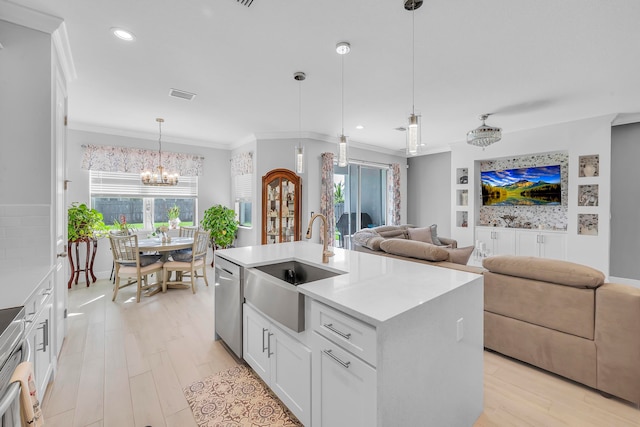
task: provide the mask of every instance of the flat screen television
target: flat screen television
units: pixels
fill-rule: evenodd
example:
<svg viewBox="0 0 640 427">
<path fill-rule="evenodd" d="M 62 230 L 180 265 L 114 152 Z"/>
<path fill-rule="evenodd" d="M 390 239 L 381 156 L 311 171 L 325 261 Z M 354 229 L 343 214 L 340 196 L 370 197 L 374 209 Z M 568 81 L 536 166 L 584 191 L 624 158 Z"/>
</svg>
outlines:
<svg viewBox="0 0 640 427">
<path fill-rule="evenodd" d="M 543 205 L 550 206 L 562 204 L 561 193 L 561 166 L 558 165 L 487 171 L 481 171 L 482 193 L 482 206 L 528 206 Z"/>
</svg>

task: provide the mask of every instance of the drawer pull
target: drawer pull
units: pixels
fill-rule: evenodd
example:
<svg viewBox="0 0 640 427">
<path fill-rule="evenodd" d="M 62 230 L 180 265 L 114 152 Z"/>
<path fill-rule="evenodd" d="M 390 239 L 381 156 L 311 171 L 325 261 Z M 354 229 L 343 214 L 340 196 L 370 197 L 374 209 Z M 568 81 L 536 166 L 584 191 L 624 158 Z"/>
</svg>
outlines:
<svg viewBox="0 0 640 427">
<path fill-rule="evenodd" d="M 331 349 L 327 349 L 329 350 L 323 350 L 323 353 L 330 357 L 334 360 L 340 364 L 344 367 L 348 369 L 351 363 L 350 361 L 345 362 L 333 354 Z"/>
<path fill-rule="evenodd" d="M 324 327 L 337 334 L 348 340 L 350 339 L 351 335 L 351 333 L 345 333 L 338 330 L 334 327 L 333 328 L 333 324 L 323 324 Z"/>
</svg>

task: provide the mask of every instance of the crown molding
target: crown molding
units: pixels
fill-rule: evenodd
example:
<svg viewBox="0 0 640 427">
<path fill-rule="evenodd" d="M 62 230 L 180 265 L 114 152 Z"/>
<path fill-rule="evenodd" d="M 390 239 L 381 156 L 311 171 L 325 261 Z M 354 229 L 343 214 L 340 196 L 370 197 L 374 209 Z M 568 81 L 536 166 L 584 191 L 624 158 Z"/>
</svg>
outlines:
<svg viewBox="0 0 640 427">
<path fill-rule="evenodd" d="M 339 138 L 337 137 L 315 132 L 266 132 L 254 134 L 254 140 L 272 140 L 295 139 L 310 139 L 335 144 L 339 143 Z M 350 139 L 348 142 L 349 147 L 357 148 L 389 155 L 401 157 L 406 157 L 404 150 L 396 150 L 360 142 Z"/>
<path fill-rule="evenodd" d="M 52 39 L 54 47 L 58 57 L 58 62 L 65 77 L 67 83 L 69 83 L 77 78 L 77 74 L 73 60 L 72 54 L 65 23 L 63 21 L 57 30 L 52 33 Z"/>
<path fill-rule="evenodd" d="M 612 122 L 612 126 L 624 125 L 634 123 L 640 122 L 640 113 L 619 113 L 613 118 Z"/>
<path fill-rule="evenodd" d="M 29 28 L 50 34 L 57 30 L 63 22 L 63 19 L 52 15 L 5 0 L 0 0 L 0 20 L 4 20 L 9 22 Z"/>
<path fill-rule="evenodd" d="M 126 130 L 100 126 L 84 123 L 80 123 L 70 120 L 68 128 L 72 130 L 96 133 L 149 140 L 157 141 L 158 135 L 150 133 L 130 130 Z M 231 149 L 229 144 L 224 144 L 212 141 L 208 141 L 192 139 L 180 137 L 173 137 L 163 133 L 162 138 L 163 142 L 167 142 L 184 145 L 198 146 L 201 147 L 227 150 Z"/>
</svg>

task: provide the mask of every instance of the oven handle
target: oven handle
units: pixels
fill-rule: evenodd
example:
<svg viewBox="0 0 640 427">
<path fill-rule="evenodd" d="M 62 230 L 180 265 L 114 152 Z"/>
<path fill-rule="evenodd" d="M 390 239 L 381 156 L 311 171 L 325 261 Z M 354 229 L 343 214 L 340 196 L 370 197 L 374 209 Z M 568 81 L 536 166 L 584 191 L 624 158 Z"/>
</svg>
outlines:
<svg viewBox="0 0 640 427">
<path fill-rule="evenodd" d="M 7 389 L 6 393 L 0 399 L 0 417 L 7 411 L 14 401 L 18 396 L 20 392 L 20 382 L 13 382 Z M 20 346 L 23 350 L 21 362 L 29 361 L 31 356 L 31 351 L 28 339 L 24 339 Z"/>
</svg>

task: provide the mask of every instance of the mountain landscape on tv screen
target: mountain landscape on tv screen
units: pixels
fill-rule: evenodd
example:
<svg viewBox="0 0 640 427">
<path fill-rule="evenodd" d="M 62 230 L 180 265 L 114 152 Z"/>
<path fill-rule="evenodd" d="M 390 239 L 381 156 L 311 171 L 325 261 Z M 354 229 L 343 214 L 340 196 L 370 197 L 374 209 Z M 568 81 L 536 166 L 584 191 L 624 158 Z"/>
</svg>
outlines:
<svg viewBox="0 0 640 427">
<path fill-rule="evenodd" d="M 490 171 L 481 172 L 482 190 L 482 204 L 486 206 L 516 206 L 561 205 L 561 182 L 560 165 L 549 166 Z"/>
</svg>

